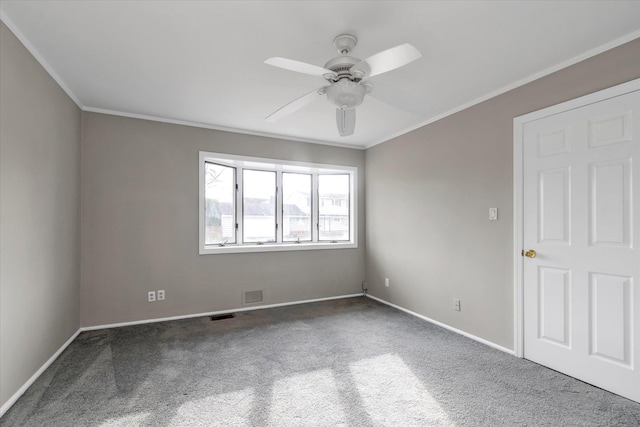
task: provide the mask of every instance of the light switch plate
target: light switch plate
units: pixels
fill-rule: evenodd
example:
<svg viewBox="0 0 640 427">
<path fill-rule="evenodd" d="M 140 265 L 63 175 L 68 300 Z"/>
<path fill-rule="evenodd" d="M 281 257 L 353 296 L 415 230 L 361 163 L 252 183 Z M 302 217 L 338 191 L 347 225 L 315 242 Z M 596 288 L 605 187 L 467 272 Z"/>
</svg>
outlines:
<svg viewBox="0 0 640 427">
<path fill-rule="evenodd" d="M 496 221 L 498 218 L 498 208 L 489 208 L 489 220 Z"/>
</svg>

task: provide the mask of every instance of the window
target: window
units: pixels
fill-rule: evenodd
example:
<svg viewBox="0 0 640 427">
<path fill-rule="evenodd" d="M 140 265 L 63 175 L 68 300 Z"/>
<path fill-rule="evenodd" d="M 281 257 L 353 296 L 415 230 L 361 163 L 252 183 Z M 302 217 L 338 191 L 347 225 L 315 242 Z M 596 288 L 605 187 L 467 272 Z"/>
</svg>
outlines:
<svg viewBox="0 0 640 427">
<path fill-rule="evenodd" d="M 244 169 L 243 174 L 243 242 L 276 242 L 276 173 L 271 171 L 254 170 Z"/>
<path fill-rule="evenodd" d="M 200 152 L 200 250 L 200 254 L 343 248 L 356 248 L 356 190 L 357 168 L 351 167 L 294 162 L 204 152 Z"/>
<path fill-rule="evenodd" d="M 338 241 L 348 240 L 350 235 L 349 224 L 349 210 L 348 206 L 341 207 L 339 201 L 342 199 L 348 199 L 350 192 L 350 174 L 332 174 L 330 175 L 318 175 L 318 190 L 319 196 L 324 202 L 319 210 L 320 225 L 319 232 L 319 240 Z"/>
<path fill-rule="evenodd" d="M 282 205 L 283 217 L 283 241 L 288 242 L 307 242 L 312 241 L 312 235 L 311 206 L 310 202 L 312 190 L 312 175 L 307 174 L 282 172 L 283 201 Z"/>
<path fill-rule="evenodd" d="M 205 193 L 205 204 L 204 208 L 205 222 L 204 226 L 205 230 L 204 235 L 205 244 L 209 245 L 214 244 L 235 243 L 235 220 L 234 216 L 235 208 L 235 168 L 207 162 L 204 164 L 205 178 L 204 176 Z"/>
</svg>

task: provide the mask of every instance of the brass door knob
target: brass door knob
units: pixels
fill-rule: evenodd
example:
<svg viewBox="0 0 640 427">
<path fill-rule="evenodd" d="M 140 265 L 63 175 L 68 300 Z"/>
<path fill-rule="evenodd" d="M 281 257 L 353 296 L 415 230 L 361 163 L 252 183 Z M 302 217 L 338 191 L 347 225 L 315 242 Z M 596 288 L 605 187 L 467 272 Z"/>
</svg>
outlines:
<svg viewBox="0 0 640 427">
<path fill-rule="evenodd" d="M 523 255 L 529 258 L 535 258 L 537 255 L 536 251 L 532 249 L 525 251 Z"/>
</svg>

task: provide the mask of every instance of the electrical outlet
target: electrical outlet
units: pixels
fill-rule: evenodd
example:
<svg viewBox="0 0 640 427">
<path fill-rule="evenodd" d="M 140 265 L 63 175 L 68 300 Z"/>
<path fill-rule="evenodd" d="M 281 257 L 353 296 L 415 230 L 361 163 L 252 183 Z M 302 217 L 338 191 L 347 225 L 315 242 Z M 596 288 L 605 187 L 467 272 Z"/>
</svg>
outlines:
<svg viewBox="0 0 640 427">
<path fill-rule="evenodd" d="M 385 278 L 385 287 L 390 287 L 390 280 L 389 278 Z"/>
<path fill-rule="evenodd" d="M 160 301 L 165 300 L 165 290 L 158 290 L 157 293 L 157 300 Z"/>
<path fill-rule="evenodd" d="M 148 291 L 148 302 L 155 302 L 156 300 L 156 292 L 154 291 Z"/>
<path fill-rule="evenodd" d="M 461 311 L 460 299 L 453 298 L 453 307 L 454 311 Z"/>
</svg>

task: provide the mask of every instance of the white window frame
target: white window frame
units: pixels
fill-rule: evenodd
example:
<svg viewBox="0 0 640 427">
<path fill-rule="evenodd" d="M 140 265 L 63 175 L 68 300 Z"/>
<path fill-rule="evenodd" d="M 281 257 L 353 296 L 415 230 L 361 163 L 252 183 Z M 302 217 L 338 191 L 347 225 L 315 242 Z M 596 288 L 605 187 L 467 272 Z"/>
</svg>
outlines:
<svg viewBox="0 0 640 427">
<path fill-rule="evenodd" d="M 357 196 L 357 167 L 291 161 L 199 151 L 199 255 L 211 254 L 284 251 L 357 248 L 357 229 L 358 225 Z M 236 181 L 238 185 L 236 209 L 236 221 L 238 225 L 236 232 L 236 243 L 232 244 L 228 243 L 223 246 L 216 244 L 205 245 L 205 162 L 211 162 L 236 168 Z M 255 170 L 276 171 L 277 175 L 276 181 L 278 186 L 276 208 L 278 225 L 276 235 L 276 242 L 266 243 L 242 242 L 243 221 L 242 208 L 242 176 L 244 168 Z M 327 241 L 318 241 L 319 205 L 318 188 L 318 174 L 350 174 L 349 210 L 350 209 L 349 239 L 332 243 Z M 312 174 L 312 182 L 311 206 L 312 210 L 312 242 L 282 242 L 282 176 L 283 172 Z"/>
</svg>

